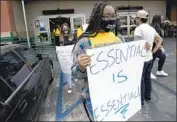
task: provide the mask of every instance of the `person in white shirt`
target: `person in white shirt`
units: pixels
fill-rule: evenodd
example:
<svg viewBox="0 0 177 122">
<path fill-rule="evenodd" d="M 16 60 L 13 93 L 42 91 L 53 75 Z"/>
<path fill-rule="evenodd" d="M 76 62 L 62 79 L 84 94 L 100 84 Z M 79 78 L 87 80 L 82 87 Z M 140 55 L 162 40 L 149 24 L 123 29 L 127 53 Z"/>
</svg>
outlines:
<svg viewBox="0 0 177 122">
<path fill-rule="evenodd" d="M 152 90 L 151 81 L 151 76 L 150 78 L 152 66 L 153 53 L 154 53 L 161 47 L 162 41 L 160 37 L 154 28 L 150 26 L 147 22 L 148 22 L 148 12 L 147 12 L 144 10 L 140 10 L 136 13 L 135 22 L 135 23 L 137 26 L 134 32 L 134 40 L 145 40 L 149 42 L 151 46 L 151 49 L 146 53 L 144 66 L 142 75 L 141 86 L 141 104 L 144 105 L 144 100 L 151 100 L 151 88 Z M 155 40 L 156 44 L 156 45 L 154 49 L 152 51 L 152 47 Z"/>
</svg>

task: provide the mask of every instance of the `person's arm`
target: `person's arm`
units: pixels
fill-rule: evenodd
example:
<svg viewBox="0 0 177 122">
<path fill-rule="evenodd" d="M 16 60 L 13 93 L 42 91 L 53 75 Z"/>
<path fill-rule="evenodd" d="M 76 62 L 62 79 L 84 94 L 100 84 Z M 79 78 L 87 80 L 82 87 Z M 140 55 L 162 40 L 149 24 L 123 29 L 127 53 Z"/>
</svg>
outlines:
<svg viewBox="0 0 177 122">
<path fill-rule="evenodd" d="M 153 54 L 157 52 L 156 51 L 160 49 L 162 45 L 163 40 L 162 39 L 159 35 L 160 34 L 156 33 L 154 41 L 156 45 L 155 46 L 153 50 L 152 49 Z"/>
<path fill-rule="evenodd" d="M 74 47 L 73 52 L 73 64 L 71 68 L 73 77 L 79 79 L 83 79 L 87 77 L 87 75 L 86 71 L 81 71 L 79 68 L 78 60 L 78 56 L 87 53 L 85 52 L 86 48 L 86 47 L 83 46 L 85 42 L 85 38 L 81 38 L 83 39 L 79 40 L 79 43 L 78 41 Z"/>
<path fill-rule="evenodd" d="M 142 40 L 142 33 L 140 28 L 138 27 L 136 27 L 134 33 L 134 41 L 141 40 Z"/>
<path fill-rule="evenodd" d="M 162 29 L 159 24 L 155 24 L 154 27 L 154 28 L 159 35 L 162 36 Z"/>
</svg>

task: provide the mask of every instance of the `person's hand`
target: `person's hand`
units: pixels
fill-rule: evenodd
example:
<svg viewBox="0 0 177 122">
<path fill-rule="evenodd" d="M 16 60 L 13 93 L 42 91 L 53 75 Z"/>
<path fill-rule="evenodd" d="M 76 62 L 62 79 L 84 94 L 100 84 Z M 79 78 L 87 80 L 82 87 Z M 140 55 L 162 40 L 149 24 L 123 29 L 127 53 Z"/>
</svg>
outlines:
<svg viewBox="0 0 177 122">
<path fill-rule="evenodd" d="M 149 51 L 151 47 L 150 43 L 148 42 L 146 42 L 144 48 L 147 50 L 145 51 Z"/>
<path fill-rule="evenodd" d="M 81 72 L 84 72 L 85 71 L 87 66 L 90 65 L 91 61 L 90 56 L 86 54 L 81 54 L 83 55 L 79 55 L 78 58 L 79 68 Z"/>
</svg>

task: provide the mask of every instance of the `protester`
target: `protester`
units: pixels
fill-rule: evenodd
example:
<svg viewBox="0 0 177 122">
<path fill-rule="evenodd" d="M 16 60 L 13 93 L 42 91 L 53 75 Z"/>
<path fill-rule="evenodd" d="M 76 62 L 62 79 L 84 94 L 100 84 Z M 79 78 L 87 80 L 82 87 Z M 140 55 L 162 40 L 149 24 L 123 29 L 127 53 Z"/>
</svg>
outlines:
<svg viewBox="0 0 177 122">
<path fill-rule="evenodd" d="M 84 24 L 82 28 L 83 28 L 83 32 L 85 32 L 88 26 L 89 21 L 88 18 L 85 24 Z"/>
<path fill-rule="evenodd" d="M 166 58 L 165 49 L 164 50 L 163 46 L 158 50 L 157 51 L 157 52 L 153 54 L 153 58 L 152 67 L 153 67 L 154 62 L 158 56 L 159 59 L 158 64 L 158 71 L 156 73 L 157 76 L 168 76 L 168 74 L 162 70 L 163 68 L 163 66 L 165 62 Z M 155 15 L 152 20 L 152 21 L 151 25 L 162 38 L 163 35 L 163 31 L 161 26 L 162 24 L 162 16 L 160 15 Z M 156 79 L 156 76 L 153 75 L 153 73 L 151 73 L 151 77 L 152 79 Z M 155 42 L 153 45 L 152 51 L 153 50 L 156 44 Z"/>
<path fill-rule="evenodd" d="M 67 23 L 63 23 L 61 26 L 61 31 L 59 39 L 59 45 L 57 46 L 65 46 L 74 44 L 76 42 L 77 38 L 74 34 L 71 33 L 71 30 L 68 24 Z M 72 81 L 71 74 L 69 74 L 63 73 L 63 79 L 64 83 L 66 80 L 68 87 L 68 93 L 71 93 L 72 91 Z"/>
<path fill-rule="evenodd" d="M 59 41 L 60 31 L 60 26 L 58 24 L 55 29 L 54 28 L 53 32 L 55 36 L 55 45 L 59 45 Z"/>
<path fill-rule="evenodd" d="M 57 46 L 62 46 L 71 45 L 75 43 L 77 39 L 76 35 L 74 34 L 72 34 L 71 30 L 68 23 L 63 23 L 61 26 L 61 33 L 59 39 L 59 45 Z"/>
<path fill-rule="evenodd" d="M 115 27 L 116 19 L 117 19 L 116 15 L 115 10 L 108 2 L 102 1 L 95 4 L 90 17 L 87 29 L 86 30 L 86 31 L 76 44 L 73 50 L 73 60 L 72 73 L 73 77 L 75 77 L 79 79 L 84 79 L 84 86 L 82 91 L 83 103 L 86 111 L 89 117 L 90 121 L 93 121 L 93 116 L 92 107 L 90 99 L 88 84 L 86 68 L 91 62 L 90 56 L 86 54 L 86 49 L 91 48 L 95 48 L 100 47 L 106 44 L 106 45 L 120 43 L 123 41 L 118 37 L 112 32 L 111 32 Z M 146 44 L 146 48 L 149 49 L 149 44 Z"/>
<path fill-rule="evenodd" d="M 144 99 L 147 100 L 151 100 L 151 88 L 152 90 L 151 84 L 151 80 L 150 76 L 152 67 L 152 61 L 153 57 L 152 54 L 155 54 L 160 47 L 161 47 L 162 41 L 160 37 L 157 32 L 156 32 L 154 28 L 152 28 L 148 23 L 147 25 L 148 19 L 148 13 L 144 10 L 140 10 L 136 13 L 135 22 L 135 23 L 137 26 L 134 32 L 134 40 L 147 40 L 150 44 L 151 46 L 149 51 L 147 51 L 147 55 L 145 57 L 145 61 L 142 75 L 141 88 L 141 104 L 144 105 Z M 155 40 L 156 44 L 152 51 L 152 46 Z"/>
<path fill-rule="evenodd" d="M 77 36 L 78 39 L 83 33 L 82 27 L 79 25 L 76 32 Z"/>
</svg>

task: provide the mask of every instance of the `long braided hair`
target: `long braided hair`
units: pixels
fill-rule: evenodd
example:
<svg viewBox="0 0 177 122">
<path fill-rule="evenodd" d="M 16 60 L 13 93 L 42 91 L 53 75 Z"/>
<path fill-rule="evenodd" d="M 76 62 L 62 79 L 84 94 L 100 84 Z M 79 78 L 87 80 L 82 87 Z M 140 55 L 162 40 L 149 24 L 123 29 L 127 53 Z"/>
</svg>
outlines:
<svg viewBox="0 0 177 122">
<path fill-rule="evenodd" d="M 90 20 L 89 18 L 88 26 L 85 32 L 80 36 L 75 44 L 76 45 L 78 41 L 84 37 L 94 37 L 99 33 L 100 29 L 100 21 L 101 23 L 104 8 L 108 5 L 112 5 L 105 0 L 104 1 L 100 1 L 95 4 L 91 13 Z M 75 47 L 74 45 L 74 47 L 73 50 Z"/>
</svg>

